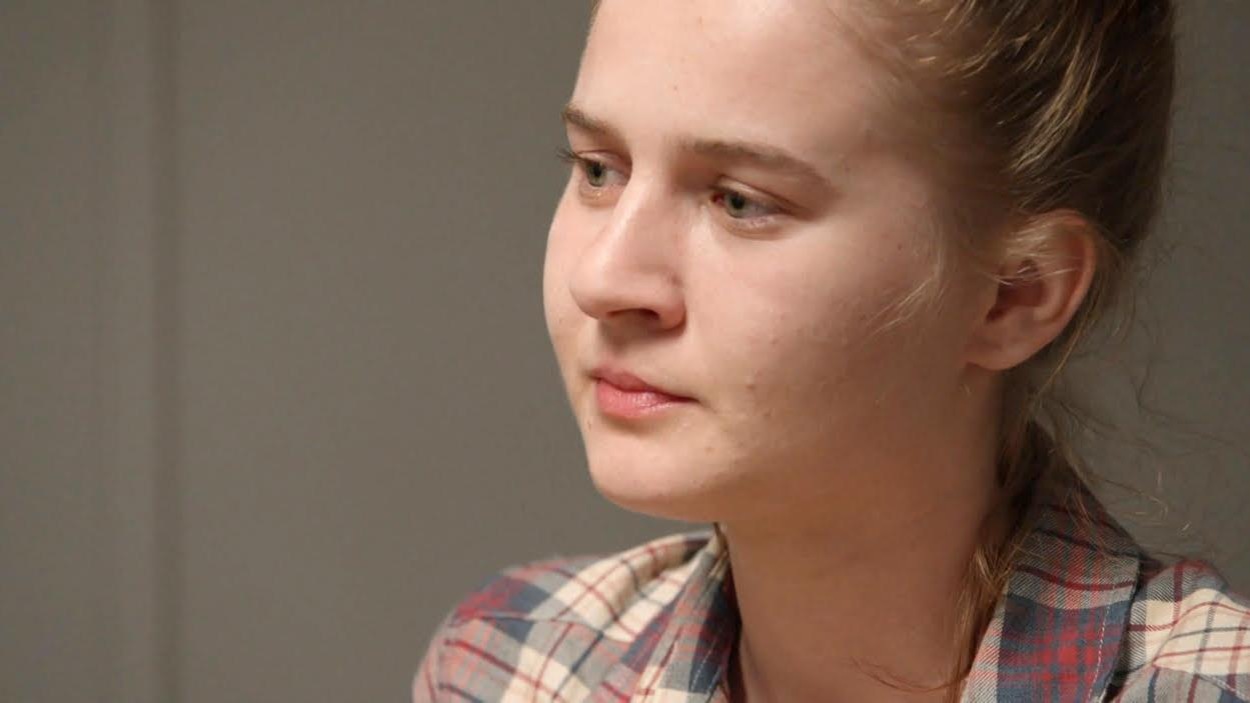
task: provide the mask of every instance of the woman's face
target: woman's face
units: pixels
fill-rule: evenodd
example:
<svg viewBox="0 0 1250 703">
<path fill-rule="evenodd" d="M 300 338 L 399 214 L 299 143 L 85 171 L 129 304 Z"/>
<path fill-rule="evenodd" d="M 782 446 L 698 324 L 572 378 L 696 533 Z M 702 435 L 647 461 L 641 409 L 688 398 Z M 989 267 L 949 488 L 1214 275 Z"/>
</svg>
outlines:
<svg viewBox="0 0 1250 703">
<path fill-rule="evenodd" d="M 875 335 L 891 310 L 930 273 L 935 183 L 881 125 L 880 70 L 852 46 L 830 14 L 838 4 L 822 0 L 604 0 L 589 38 L 566 119 L 570 150 L 583 160 L 575 165 L 550 227 L 544 277 L 545 315 L 564 382 L 584 440 L 593 482 L 607 498 L 633 511 L 682 520 L 787 519 L 809 508 L 847 513 L 882 507 L 879 496 L 919 494 L 940 478 L 929 458 L 949 441 L 960 412 L 963 349 L 972 320 L 964 288 L 954 280 L 948 304 Z M 636 392 L 612 373 L 630 374 L 683 400 Z"/>
</svg>

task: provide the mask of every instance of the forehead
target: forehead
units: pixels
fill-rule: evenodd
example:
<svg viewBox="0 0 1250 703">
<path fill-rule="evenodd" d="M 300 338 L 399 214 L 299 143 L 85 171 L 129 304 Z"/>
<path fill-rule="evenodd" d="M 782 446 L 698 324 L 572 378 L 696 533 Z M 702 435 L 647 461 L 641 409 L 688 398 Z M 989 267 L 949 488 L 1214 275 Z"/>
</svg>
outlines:
<svg viewBox="0 0 1250 703">
<path fill-rule="evenodd" d="M 573 100 L 585 110 L 620 127 L 628 135 L 642 138 L 675 134 L 768 142 L 819 156 L 842 157 L 868 141 L 877 107 L 872 84 L 879 76 L 834 17 L 836 1 L 827 0 L 603 0 L 584 52 Z"/>
</svg>

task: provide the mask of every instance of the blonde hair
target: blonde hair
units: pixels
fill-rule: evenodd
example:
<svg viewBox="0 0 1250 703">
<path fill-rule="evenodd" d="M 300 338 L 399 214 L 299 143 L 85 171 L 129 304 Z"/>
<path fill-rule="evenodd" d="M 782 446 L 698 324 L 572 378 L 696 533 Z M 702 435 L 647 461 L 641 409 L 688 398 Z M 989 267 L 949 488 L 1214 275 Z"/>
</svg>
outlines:
<svg viewBox="0 0 1250 703">
<path fill-rule="evenodd" d="M 1160 210 L 1175 78 L 1174 9 L 1168 0 L 878 0 L 852 3 L 848 17 L 830 13 L 870 56 L 888 70 L 881 91 L 895 132 L 905 136 L 944 177 L 943 220 L 930 250 L 934 263 L 930 276 L 898 305 L 887 327 L 940 303 L 953 266 L 964 265 L 1007 286 L 1017 280 L 998 276 L 994 266 L 1006 256 L 1017 260 L 1047 258 L 1051 230 L 1043 225 L 1057 217 L 1078 216 L 1096 228 L 1097 267 L 1091 287 L 1071 322 L 1057 338 L 1024 363 L 1005 373 L 998 460 L 1003 502 L 987 522 L 986 536 L 972 559 L 959 612 L 959 660 L 951 681 L 937 688 L 956 687 L 970 669 L 975 652 L 1028 530 L 1020 515 L 1031 491 L 1046 482 L 1075 484 L 1092 476 L 1074 447 L 1074 435 L 1098 420 L 1085 413 L 1073 392 L 1059 383 L 1070 359 L 1099 323 L 1110 322 L 1113 335 L 1122 335 L 1136 308 L 1133 266 Z M 1005 540 L 993 539 L 989 526 L 998 518 L 1013 526 Z M 910 115 L 925 115 L 924 124 L 903 122 Z"/>
</svg>

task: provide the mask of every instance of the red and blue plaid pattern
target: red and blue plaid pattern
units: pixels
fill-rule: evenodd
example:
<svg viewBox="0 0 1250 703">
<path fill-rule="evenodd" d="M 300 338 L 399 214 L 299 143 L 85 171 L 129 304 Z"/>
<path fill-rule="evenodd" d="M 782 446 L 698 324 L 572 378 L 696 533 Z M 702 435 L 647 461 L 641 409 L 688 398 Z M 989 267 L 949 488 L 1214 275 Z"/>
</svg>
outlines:
<svg viewBox="0 0 1250 703">
<path fill-rule="evenodd" d="M 506 569 L 456 606 L 441 623 L 413 681 L 413 702 L 474 701 L 612 701 L 617 702 L 728 701 L 725 676 L 739 625 L 725 545 L 712 529 L 667 536 L 614 555 L 551 559 Z M 1250 602 L 1233 594 L 1210 564 L 1191 560 L 1165 566 L 1146 555 L 1083 488 L 1073 495 L 1092 520 L 1078 519 L 1075 504 L 1037 501 L 1027 541 L 975 658 L 960 699 L 969 703 L 1054 701 L 1071 702 L 1106 701 L 1250 702 Z"/>
</svg>

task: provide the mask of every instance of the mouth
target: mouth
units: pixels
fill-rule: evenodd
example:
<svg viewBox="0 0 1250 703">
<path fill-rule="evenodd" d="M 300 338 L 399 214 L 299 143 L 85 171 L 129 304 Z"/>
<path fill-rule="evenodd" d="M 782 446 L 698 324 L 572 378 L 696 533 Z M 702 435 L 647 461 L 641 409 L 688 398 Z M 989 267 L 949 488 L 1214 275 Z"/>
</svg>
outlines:
<svg viewBox="0 0 1250 703">
<path fill-rule="evenodd" d="M 603 414 L 621 419 L 639 419 L 679 408 L 695 402 L 693 398 L 683 396 L 651 384 L 632 374 L 619 369 L 598 367 L 590 373 L 595 385 L 595 395 L 598 408 Z"/>
</svg>

